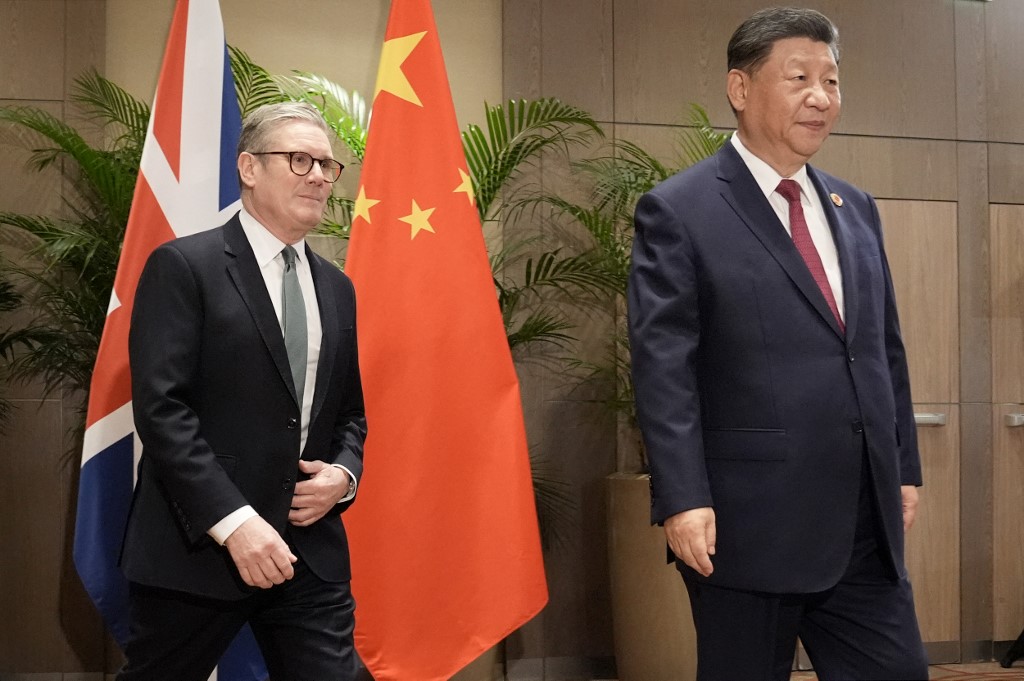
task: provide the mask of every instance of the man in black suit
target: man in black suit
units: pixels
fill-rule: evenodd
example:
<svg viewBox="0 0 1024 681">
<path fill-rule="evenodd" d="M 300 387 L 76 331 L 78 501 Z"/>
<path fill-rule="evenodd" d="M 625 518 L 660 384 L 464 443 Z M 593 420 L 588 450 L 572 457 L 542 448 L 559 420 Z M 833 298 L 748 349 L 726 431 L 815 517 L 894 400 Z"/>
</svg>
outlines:
<svg viewBox="0 0 1024 681">
<path fill-rule="evenodd" d="M 311 251 L 303 237 L 318 224 L 342 165 L 333 160 L 326 123 L 315 109 L 302 103 L 261 107 L 244 120 L 236 161 L 242 189 L 242 211 L 223 226 L 161 245 L 149 258 L 137 288 L 129 342 L 135 424 L 143 448 L 120 563 L 130 581 L 131 625 L 126 664 L 117 678 L 123 681 L 204 681 L 242 625 L 250 623 L 274 681 L 349 681 L 356 676 L 348 547 L 340 514 L 352 501 L 361 472 L 366 427 L 356 347 L 354 290 L 347 276 Z"/>
<path fill-rule="evenodd" d="M 788 679 L 799 635 L 821 680 L 927 679 L 927 665 L 903 558 L 904 534 L 914 520 L 921 477 L 907 368 L 876 204 L 866 192 L 806 165 L 828 136 L 840 110 L 837 31 L 828 18 L 812 10 L 773 7 L 754 14 L 737 28 L 728 46 L 727 94 L 739 128 L 719 153 L 660 184 L 638 202 L 629 299 L 629 322 L 638 413 L 651 469 L 653 522 L 662 524 L 689 593 L 698 641 L 699 680 Z"/>
</svg>

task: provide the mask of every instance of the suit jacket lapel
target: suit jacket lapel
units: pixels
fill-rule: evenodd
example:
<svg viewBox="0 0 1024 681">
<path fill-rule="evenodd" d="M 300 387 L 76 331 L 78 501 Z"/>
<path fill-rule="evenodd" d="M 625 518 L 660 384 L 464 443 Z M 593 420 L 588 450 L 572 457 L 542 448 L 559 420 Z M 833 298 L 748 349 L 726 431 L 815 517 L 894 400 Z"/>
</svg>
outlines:
<svg viewBox="0 0 1024 681">
<path fill-rule="evenodd" d="M 333 373 L 333 365 L 340 333 L 338 328 L 339 322 L 334 292 L 326 280 L 322 271 L 323 264 L 316 258 L 307 243 L 305 250 L 316 292 L 321 320 L 322 334 L 310 420 L 311 424 L 315 421 L 328 391 L 328 382 Z"/>
<path fill-rule="evenodd" d="M 225 226 L 225 253 L 227 257 L 227 271 L 249 311 L 284 383 L 296 403 L 300 405 L 300 398 L 296 397 L 282 331 L 263 277 L 256 262 L 254 254 L 236 215 Z"/>
<path fill-rule="evenodd" d="M 777 261 L 806 299 L 831 326 L 837 335 L 843 335 L 823 295 L 791 238 L 744 162 L 731 143 L 727 142 L 718 153 L 718 177 L 726 183 L 721 194 L 745 224 Z"/>
<path fill-rule="evenodd" d="M 831 190 L 824 178 L 808 165 L 808 174 L 817 191 L 834 238 L 840 265 L 843 289 L 844 307 L 844 319 L 846 330 L 846 338 L 848 343 L 852 341 L 856 331 L 859 306 L 857 272 L 855 264 L 853 228 L 849 221 L 849 212 L 833 204 L 831 197 Z"/>
</svg>

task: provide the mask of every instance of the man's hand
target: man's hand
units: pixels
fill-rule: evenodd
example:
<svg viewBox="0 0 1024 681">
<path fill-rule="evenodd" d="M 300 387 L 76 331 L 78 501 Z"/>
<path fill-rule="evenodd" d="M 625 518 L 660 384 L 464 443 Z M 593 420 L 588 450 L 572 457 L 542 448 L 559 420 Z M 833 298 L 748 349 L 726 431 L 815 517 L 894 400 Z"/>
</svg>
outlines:
<svg viewBox="0 0 1024 681">
<path fill-rule="evenodd" d="M 299 460 L 299 471 L 312 476 L 310 479 L 297 483 L 288 518 L 291 524 L 298 526 L 308 526 L 321 518 L 333 508 L 349 490 L 349 475 L 343 470 L 319 460 L 313 461 Z"/>
<path fill-rule="evenodd" d="M 902 506 L 904 530 L 909 531 L 915 521 L 919 499 L 917 487 L 912 485 L 903 485 L 901 488 Z"/>
<path fill-rule="evenodd" d="M 224 545 L 228 550 L 244 582 L 250 586 L 267 589 L 276 584 L 280 584 L 294 576 L 294 570 L 292 566 L 297 560 L 279 534 L 261 516 L 254 516 L 246 521 L 227 537 Z"/>
<path fill-rule="evenodd" d="M 689 510 L 669 517 L 664 523 L 664 529 L 669 546 L 678 558 L 705 577 L 710 576 L 714 569 L 710 557 L 715 554 L 716 528 L 714 510 L 708 506 Z"/>
</svg>

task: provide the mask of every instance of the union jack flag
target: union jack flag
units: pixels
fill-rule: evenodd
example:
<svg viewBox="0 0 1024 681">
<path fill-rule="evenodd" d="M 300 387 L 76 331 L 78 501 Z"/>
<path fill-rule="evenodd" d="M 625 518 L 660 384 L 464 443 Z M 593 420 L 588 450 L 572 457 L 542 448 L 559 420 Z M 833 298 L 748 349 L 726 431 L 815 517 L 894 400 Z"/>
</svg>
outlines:
<svg viewBox="0 0 1024 681">
<path fill-rule="evenodd" d="M 171 239 L 218 226 L 239 209 L 235 157 L 241 123 L 218 0 L 179 0 L 176 6 L 161 69 L 124 242 L 91 385 L 82 458 L 73 559 L 83 583 L 118 643 L 124 646 L 128 635 L 127 581 L 117 565 L 132 492 L 141 445 L 134 431 L 127 346 L 129 327 L 137 283 L 148 256 L 157 246 Z M 268 676 L 250 631 L 246 628 L 225 655 L 214 677 L 222 681 L 260 681 Z"/>
</svg>

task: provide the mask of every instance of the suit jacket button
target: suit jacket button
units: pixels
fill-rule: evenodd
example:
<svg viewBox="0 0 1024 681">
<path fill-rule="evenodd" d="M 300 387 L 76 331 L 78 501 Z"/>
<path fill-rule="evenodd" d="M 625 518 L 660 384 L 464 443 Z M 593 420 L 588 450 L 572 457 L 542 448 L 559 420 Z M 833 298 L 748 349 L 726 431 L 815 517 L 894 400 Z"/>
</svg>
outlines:
<svg viewBox="0 0 1024 681">
<path fill-rule="evenodd" d="M 852 429 L 854 433 L 863 433 L 864 428 L 863 425 L 863 421 L 857 420 L 852 422 Z"/>
<path fill-rule="evenodd" d="M 855 361 L 855 356 L 852 352 L 848 354 L 848 359 L 851 363 Z"/>
<path fill-rule="evenodd" d="M 287 428 L 293 430 L 297 428 L 299 424 L 298 419 L 292 418 L 290 418 L 287 423 Z"/>
<path fill-rule="evenodd" d="M 292 481 L 290 478 L 286 478 L 283 482 L 282 485 L 282 489 L 286 490 L 291 489 L 292 485 Z"/>
</svg>

